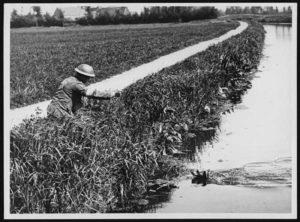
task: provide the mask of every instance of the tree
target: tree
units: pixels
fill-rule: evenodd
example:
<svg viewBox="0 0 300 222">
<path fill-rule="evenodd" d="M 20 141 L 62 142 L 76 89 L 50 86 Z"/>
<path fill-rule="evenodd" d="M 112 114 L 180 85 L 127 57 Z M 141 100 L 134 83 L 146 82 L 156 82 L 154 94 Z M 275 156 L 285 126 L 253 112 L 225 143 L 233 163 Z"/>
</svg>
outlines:
<svg viewBox="0 0 300 222">
<path fill-rule="evenodd" d="M 84 15 L 88 18 L 92 18 L 93 17 L 92 13 L 91 8 L 92 7 L 89 6 L 85 7 L 86 14 Z"/>
<path fill-rule="evenodd" d="M 283 7 L 283 13 L 286 13 L 286 9 L 287 8 Z"/>
<path fill-rule="evenodd" d="M 225 13 L 226 14 L 239 14 L 243 12 L 241 11 L 243 11 L 241 7 L 237 7 L 231 6 L 232 7 L 227 7 Z"/>
<path fill-rule="evenodd" d="M 244 8 L 243 11 L 244 14 L 250 14 L 251 13 L 250 6 L 249 8 L 248 6 Z"/>
<path fill-rule="evenodd" d="M 46 27 L 53 26 L 63 26 L 63 20 L 61 20 L 57 19 L 54 15 L 52 16 L 49 15 L 49 13 L 46 13 L 43 17 L 43 26 L 48 26 Z"/>
<path fill-rule="evenodd" d="M 263 12 L 265 13 L 263 14 L 273 14 L 274 13 L 274 9 L 273 6 L 267 6 L 268 7 L 265 7 Z"/>
<path fill-rule="evenodd" d="M 36 26 L 38 26 L 38 20 L 41 20 L 41 10 L 40 6 L 33 6 L 32 8 L 35 14 L 35 18 Z"/>
<path fill-rule="evenodd" d="M 17 10 L 14 9 L 11 14 L 11 19 L 10 24 L 11 22 L 11 27 L 18 27 L 18 23 L 17 25 L 16 22 L 18 19 L 18 17 Z"/>
<path fill-rule="evenodd" d="M 54 13 L 53 17 L 54 17 L 58 20 L 64 20 L 64 15 L 62 10 L 58 8 L 57 8 Z"/>
<path fill-rule="evenodd" d="M 86 12 L 85 15 L 88 25 L 89 24 L 93 23 L 93 18 L 92 11 L 90 6 L 86 6 L 85 9 Z"/>
<path fill-rule="evenodd" d="M 231 8 L 227 7 L 225 11 L 225 14 L 231 14 Z"/>
<path fill-rule="evenodd" d="M 11 14 L 11 17 L 14 18 L 18 16 L 16 8 L 15 10 L 14 8 Z"/>
<path fill-rule="evenodd" d="M 17 10 L 15 9 L 14 9 L 11 14 L 11 22 L 14 23 L 18 18 Z"/>
<path fill-rule="evenodd" d="M 41 10 L 40 6 L 33 6 L 32 8 L 35 13 L 35 14 L 37 17 L 41 17 Z"/>
</svg>

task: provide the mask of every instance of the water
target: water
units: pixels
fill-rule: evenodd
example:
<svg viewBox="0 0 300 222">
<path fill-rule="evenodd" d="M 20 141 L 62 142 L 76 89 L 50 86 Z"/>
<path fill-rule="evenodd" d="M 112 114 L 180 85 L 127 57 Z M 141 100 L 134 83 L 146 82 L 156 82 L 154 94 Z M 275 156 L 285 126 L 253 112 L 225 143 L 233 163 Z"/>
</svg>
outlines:
<svg viewBox="0 0 300 222">
<path fill-rule="evenodd" d="M 237 105 L 234 112 L 223 115 L 221 124 L 214 142 L 208 143 L 196 150 L 195 160 L 187 164 L 190 169 L 211 170 L 212 183 L 205 186 L 191 183 L 191 176 L 182 180 L 178 183 L 179 188 L 174 190 L 167 201 L 154 208 L 150 212 L 163 213 L 214 213 L 291 213 L 291 207 L 292 143 L 294 139 L 294 120 L 291 116 L 291 110 L 295 109 L 295 103 L 294 91 L 292 91 L 293 81 L 292 75 L 296 75 L 292 49 L 292 27 L 280 25 L 265 25 L 266 34 L 264 54 L 255 77 L 252 81 L 252 88 L 242 97 L 242 103 Z"/>
</svg>

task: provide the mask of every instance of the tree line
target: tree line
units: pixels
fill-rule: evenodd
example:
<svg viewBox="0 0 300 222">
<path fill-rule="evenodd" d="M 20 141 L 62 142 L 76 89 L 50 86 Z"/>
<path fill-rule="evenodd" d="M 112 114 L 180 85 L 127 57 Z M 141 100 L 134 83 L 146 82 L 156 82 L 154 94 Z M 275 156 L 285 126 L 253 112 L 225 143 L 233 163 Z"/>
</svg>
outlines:
<svg viewBox="0 0 300 222">
<path fill-rule="evenodd" d="M 29 13 L 26 15 L 19 15 L 15 9 L 12 11 L 11 16 L 10 24 L 11 28 L 29 27 L 36 26 L 47 26 L 45 27 L 54 26 L 63 26 L 64 16 L 62 11 L 60 10 L 59 16 L 57 17 L 52 16 L 48 13 L 43 14 L 42 16 L 41 9 L 39 6 L 35 6 L 32 8 L 34 13 Z"/>
<path fill-rule="evenodd" d="M 158 6 L 154 7 L 146 8 L 140 14 L 134 13 L 126 15 L 118 12 L 118 11 L 113 15 L 106 13 L 93 17 L 89 9 L 90 8 L 86 8 L 86 15 L 75 22 L 81 25 L 95 25 L 118 24 L 127 24 L 150 23 L 157 23 L 180 22 L 188 22 L 194 20 L 212 19 L 218 17 L 219 12 L 216 8 L 212 7 L 194 7 L 172 6 L 168 7 L 164 6 L 163 7 Z"/>
<path fill-rule="evenodd" d="M 225 14 L 229 15 L 230 14 L 262 14 L 266 15 L 275 14 L 291 14 L 292 12 L 292 10 L 290 6 L 286 7 L 282 7 L 284 8 L 280 11 L 278 8 L 279 7 L 268 6 L 263 8 L 259 6 L 245 7 L 233 6 L 231 7 L 227 7 L 225 11 Z"/>
<path fill-rule="evenodd" d="M 85 7 L 85 16 L 82 17 L 75 20 L 74 23 L 81 25 L 97 25 L 120 24 L 156 23 L 179 22 L 188 22 L 193 20 L 197 20 L 210 19 L 217 18 L 220 13 L 215 7 L 198 7 L 176 6 L 164 7 L 157 6 L 153 7 L 146 8 L 139 14 L 135 13 L 123 14 L 118 11 L 117 10 L 114 14 L 110 14 L 107 12 L 103 14 L 97 14 L 94 17 L 91 12 L 90 7 Z M 67 22 L 62 11 L 59 11 L 59 16 L 51 16 L 47 13 L 42 16 L 41 10 L 39 6 L 35 6 L 33 9 L 33 14 L 29 13 L 26 15 L 19 15 L 16 10 L 13 10 L 11 17 L 11 24 L 10 22 L 12 28 L 24 27 L 37 26 L 64 26 L 64 23 Z"/>
</svg>

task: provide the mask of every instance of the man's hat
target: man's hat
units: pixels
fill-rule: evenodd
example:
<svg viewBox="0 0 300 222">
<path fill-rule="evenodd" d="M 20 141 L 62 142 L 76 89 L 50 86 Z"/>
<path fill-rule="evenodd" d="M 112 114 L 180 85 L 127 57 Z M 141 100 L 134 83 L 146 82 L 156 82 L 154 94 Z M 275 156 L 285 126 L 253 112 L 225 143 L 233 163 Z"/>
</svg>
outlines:
<svg viewBox="0 0 300 222">
<path fill-rule="evenodd" d="M 79 65 L 76 69 L 75 67 L 75 71 L 79 73 L 80 74 L 90 77 L 95 77 L 95 74 L 93 69 L 90 65 L 84 64 Z"/>
</svg>

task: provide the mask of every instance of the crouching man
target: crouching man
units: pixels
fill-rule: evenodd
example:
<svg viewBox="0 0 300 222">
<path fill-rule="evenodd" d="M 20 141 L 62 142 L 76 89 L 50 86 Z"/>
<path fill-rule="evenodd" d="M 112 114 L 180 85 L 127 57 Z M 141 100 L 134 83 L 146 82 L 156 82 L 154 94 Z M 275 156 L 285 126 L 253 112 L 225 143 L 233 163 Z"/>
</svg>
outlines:
<svg viewBox="0 0 300 222">
<path fill-rule="evenodd" d="M 57 117 L 55 118 L 72 117 L 76 112 L 76 111 L 82 107 L 84 103 L 84 97 L 91 97 L 86 95 L 87 88 L 85 84 L 92 78 L 96 76 L 93 69 L 90 65 L 84 64 L 80 64 L 75 70 L 75 75 L 67 78 L 63 80 L 53 98 L 51 102 L 47 108 L 47 112 L 48 116 Z"/>
</svg>

